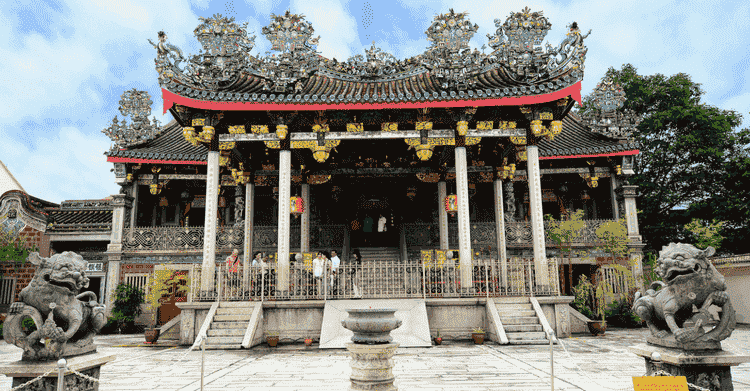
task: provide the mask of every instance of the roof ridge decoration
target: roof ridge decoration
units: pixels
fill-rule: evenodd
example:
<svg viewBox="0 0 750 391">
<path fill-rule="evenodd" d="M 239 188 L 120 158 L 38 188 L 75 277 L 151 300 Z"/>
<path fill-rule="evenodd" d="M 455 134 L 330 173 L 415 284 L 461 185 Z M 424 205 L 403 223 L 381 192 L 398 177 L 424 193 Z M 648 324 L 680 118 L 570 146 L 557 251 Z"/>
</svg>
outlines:
<svg viewBox="0 0 750 391">
<path fill-rule="evenodd" d="M 119 110 L 122 115 L 131 117 L 131 122 L 129 125 L 124 118 L 120 123 L 117 116 L 114 117 L 112 123 L 109 127 L 101 131 L 106 135 L 115 143 L 112 147 L 112 152 L 118 148 L 123 148 L 148 141 L 154 138 L 161 130 L 160 122 L 154 117 L 150 122 L 148 118 L 151 112 L 151 106 L 153 102 L 148 92 L 138 90 L 134 88 L 126 91 L 121 95 Z"/>
<path fill-rule="evenodd" d="M 592 93 L 591 99 L 594 109 L 582 115 L 583 122 L 590 127 L 592 131 L 611 138 L 620 139 L 628 139 L 642 119 L 631 109 L 622 110 L 627 96 L 620 86 L 607 76 L 599 83 Z"/>
<path fill-rule="evenodd" d="M 530 7 L 525 7 L 521 12 L 513 13 L 501 24 L 500 19 L 495 19 L 496 35 L 492 36 L 488 34 L 489 44 L 495 50 L 494 54 L 508 71 L 508 76 L 518 82 L 533 82 L 538 80 L 552 77 L 569 69 L 579 69 L 581 78 L 587 49 L 583 45 L 583 41 L 592 31 L 582 36 L 576 22 L 571 23 L 565 39 L 556 50 L 548 43 L 542 48 L 543 41 L 552 25 L 543 15 L 543 11 L 531 12 Z"/>
<path fill-rule="evenodd" d="M 156 67 L 162 88 L 181 96 L 208 101 L 225 101 L 293 103 L 392 102 L 495 98 L 543 94 L 563 89 L 582 79 L 586 50 L 583 41 L 588 35 L 583 36 L 574 21 L 565 40 L 555 49 L 548 43 L 543 50 L 542 41 L 551 25 L 541 12 L 531 12 L 528 7 L 521 12 L 513 13 L 502 23 L 496 19 L 497 36 L 487 36 L 494 51 L 488 55 L 469 48 L 469 42 L 480 27 L 470 22 L 466 11 L 458 13 L 451 8 L 448 13 L 436 15 L 425 33 L 431 44 L 422 54 L 401 60 L 373 45 L 362 54 L 357 54 L 344 61 L 324 57 L 316 51 L 320 36 L 313 38 L 314 28 L 302 14 L 271 15 L 271 23 L 262 29 L 262 33 L 272 44 L 273 53 L 255 56 L 250 55 L 256 37 L 247 37 L 246 24 L 237 25 L 234 20 L 217 14 L 210 18 L 201 18 L 202 24 L 194 31 L 206 52 L 192 58 L 182 67 L 185 60 L 180 49 L 168 43 L 165 32 L 159 32 L 159 44 L 150 41 L 157 51 Z"/>
</svg>

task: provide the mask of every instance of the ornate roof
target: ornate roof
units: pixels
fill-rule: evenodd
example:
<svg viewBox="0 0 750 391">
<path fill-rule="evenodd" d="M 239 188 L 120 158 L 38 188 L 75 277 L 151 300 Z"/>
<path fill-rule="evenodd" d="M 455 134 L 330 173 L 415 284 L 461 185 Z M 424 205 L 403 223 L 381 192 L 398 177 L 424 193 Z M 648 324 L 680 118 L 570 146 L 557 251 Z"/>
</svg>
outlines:
<svg viewBox="0 0 750 391">
<path fill-rule="evenodd" d="M 111 231 L 113 207 L 110 199 L 104 199 L 102 200 L 75 200 L 63 201 L 59 207 L 46 209 L 49 214 L 47 228 L 47 232 L 88 231 Z"/>
<path fill-rule="evenodd" d="M 159 42 L 151 44 L 157 49 L 156 67 L 165 97 L 165 103 L 179 101 L 166 92 L 190 100 L 209 102 L 279 104 L 329 104 L 348 103 L 373 104 L 409 102 L 427 104 L 438 101 L 471 101 L 472 105 L 496 104 L 498 98 L 540 96 L 577 86 L 579 98 L 586 51 L 583 41 L 588 34 L 582 35 L 576 23 L 571 24 L 566 38 L 556 47 L 541 44 L 551 25 L 541 13 L 526 9 L 512 14 L 503 22 L 495 19 L 496 34 L 487 38 L 492 51 L 486 54 L 469 48 L 467 44 L 479 27 L 469 22 L 468 13 L 450 12 L 436 16 L 425 33 L 431 44 L 422 54 L 401 60 L 375 46 L 344 61 L 323 57 L 315 50 L 320 37 L 313 37 L 314 27 L 300 14 L 271 15 L 271 24 L 262 29 L 262 34 L 271 41 L 274 53 L 269 56 L 255 56 L 250 54 L 255 38 L 247 36 L 246 27 L 220 15 L 201 19 L 202 23 L 194 32 L 203 49 L 200 54 L 185 58 L 180 49 L 168 43 L 165 32 L 159 32 Z"/>
<path fill-rule="evenodd" d="M 638 145 L 633 142 L 626 142 L 595 133 L 583 123 L 582 119 L 577 114 L 570 112 L 563 120 L 563 131 L 551 141 L 542 137 L 539 142 L 540 157 L 548 159 L 599 156 L 609 156 L 623 154 L 634 154 L 638 152 Z M 163 128 L 160 135 L 155 139 L 134 147 L 105 153 L 108 157 L 109 162 L 156 163 L 168 163 L 173 164 L 177 162 L 197 164 L 205 164 L 207 157 L 207 148 L 201 144 L 195 146 L 186 141 L 182 133 L 182 129 L 176 121 L 172 121 Z"/>
</svg>

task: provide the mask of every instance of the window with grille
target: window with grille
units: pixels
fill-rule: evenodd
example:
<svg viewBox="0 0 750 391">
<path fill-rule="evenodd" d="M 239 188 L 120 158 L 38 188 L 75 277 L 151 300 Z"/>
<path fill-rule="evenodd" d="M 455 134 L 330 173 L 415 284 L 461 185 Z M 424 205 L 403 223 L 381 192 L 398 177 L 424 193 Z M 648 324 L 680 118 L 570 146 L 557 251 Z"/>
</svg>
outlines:
<svg viewBox="0 0 750 391">
<path fill-rule="evenodd" d="M 0 279 L 0 305 L 5 304 L 9 304 L 13 303 L 16 284 L 16 278 L 6 278 L 8 277 Z"/>
<path fill-rule="evenodd" d="M 134 286 L 141 289 L 145 295 L 147 292 L 149 273 L 129 273 L 125 275 L 124 283 Z"/>
</svg>

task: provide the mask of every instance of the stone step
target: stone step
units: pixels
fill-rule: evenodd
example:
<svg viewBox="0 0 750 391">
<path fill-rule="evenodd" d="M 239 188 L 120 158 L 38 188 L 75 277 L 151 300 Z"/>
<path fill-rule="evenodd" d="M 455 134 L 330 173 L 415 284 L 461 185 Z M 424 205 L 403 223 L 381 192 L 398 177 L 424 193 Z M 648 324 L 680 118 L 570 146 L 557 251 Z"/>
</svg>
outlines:
<svg viewBox="0 0 750 391">
<path fill-rule="evenodd" d="M 517 310 L 509 311 L 503 308 L 502 312 L 499 308 L 498 313 L 501 318 L 501 320 L 505 318 L 520 317 L 536 317 L 536 312 L 533 310 Z"/>
<path fill-rule="evenodd" d="M 235 336 L 240 336 L 244 337 L 245 329 L 231 329 L 224 328 L 220 329 L 209 329 L 206 336 L 212 337 Z"/>
<path fill-rule="evenodd" d="M 215 315 L 235 315 L 248 314 L 252 314 L 254 308 L 248 307 L 218 307 Z"/>
<path fill-rule="evenodd" d="M 522 325 L 510 324 L 503 324 L 503 327 L 506 333 L 521 332 L 528 332 L 543 331 L 543 327 L 539 324 Z"/>
<path fill-rule="evenodd" d="M 506 311 L 527 310 L 533 310 L 533 306 L 529 303 L 503 303 L 505 304 L 496 305 L 498 311 Z"/>
<path fill-rule="evenodd" d="M 207 345 L 228 344 L 241 344 L 244 336 L 208 336 L 206 343 Z"/>
<path fill-rule="evenodd" d="M 239 301 L 223 301 L 219 303 L 219 308 L 253 308 L 255 303 L 251 302 Z"/>
<path fill-rule="evenodd" d="M 248 322 L 233 322 L 223 321 L 217 322 L 214 318 L 214 320 L 211 324 L 211 329 L 246 329 Z"/>
<path fill-rule="evenodd" d="M 539 324 L 538 318 L 534 317 L 511 317 L 507 318 L 501 318 L 501 322 L 505 325 L 520 325 Z"/>
<path fill-rule="evenodd" d="M 206 346 L 206 350 L 229 350 L 240 349 L 242 348 L 241 343 L 235 344 L 209 344 L 207 341 Z"/>
<path fill-rule="evenodd" d="M 529 298 L 527 297 L 495 297 L 493 299 L 496 304 L 530 304 Z"/>
<path fill-rule="evenodd" d="M 545 339 L 509 339 L 509 344 L 512 345 L 548 345 L 549 341 Z"/>
<path fill-rule="evenodd" d="M 252 315 L 253 314 L 233 314 L 231 315 L 215 315 L 213 319 L 214 322 L 219 322 L 228 321 L 232 322 L 241 321 L 249 321 Z"/>
<path fill-rule="evenodd" d="M 546 336 L 544 332 L 505 332 L 509 340 L 528 340 L 541 339 L 547 341 Z"/>
</svg>

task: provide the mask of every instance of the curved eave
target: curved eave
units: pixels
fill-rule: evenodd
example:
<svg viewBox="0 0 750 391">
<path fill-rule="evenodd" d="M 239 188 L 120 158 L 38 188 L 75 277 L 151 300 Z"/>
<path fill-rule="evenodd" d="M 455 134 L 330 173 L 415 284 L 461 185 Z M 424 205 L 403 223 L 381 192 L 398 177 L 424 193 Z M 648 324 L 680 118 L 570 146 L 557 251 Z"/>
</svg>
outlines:
<svg viewBox="0 0 750 391">
<path fill-rule="evenodd" d="M 344 110 L 369 110 L 392 109 L 435 108 L 486 106 L 516 106 L 538 104 L 550 102 L 569 96 L 580 104 L 581 100 L 581 82 L 579 81 L 574 84 L 563 89 L 549 93 L 536 95 L 493 98 L 463 99 L 455 99 L 420 101 L 369 103 L 359 102 L 337 103 L 289 103 L 275 102 L 271 103 L 245 102 L 234 102 L 199 100 L 182 96 L 162 88 L 163 106 L 163 113 L 165 113 L 176 104 L 197 109 L 224 111 L 258 111 L 275 110 L 288 111 Z"/>
<path fill-rule="evenodd" d="M 620 156 L 637 155 L 641 152 L 637 149 L 633 150 L 629 150 L 617 152 L 609 153 L 587 154 L 564 155 L 544 156 L 540 156 L 538 160 L 570 159 L 571 158 L 588 158 L 605 157 Z"/>
</svg>

